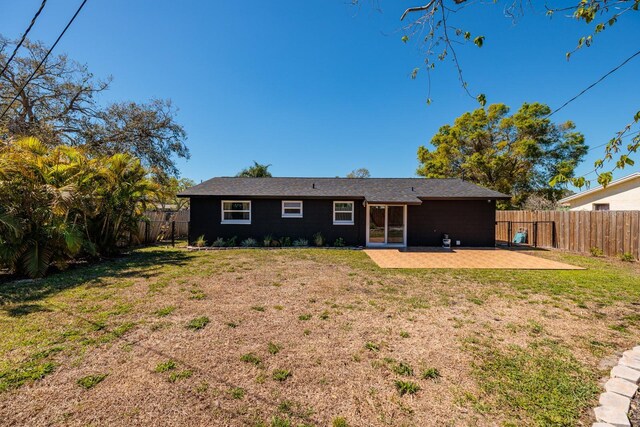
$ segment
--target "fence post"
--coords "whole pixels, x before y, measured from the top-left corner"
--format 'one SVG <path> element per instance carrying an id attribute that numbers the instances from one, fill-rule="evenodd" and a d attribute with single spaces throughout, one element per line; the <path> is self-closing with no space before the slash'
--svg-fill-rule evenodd
<path id="1" fill-rule="evenodd" d="M 510 221 L 508 221 L 508 234 L 507 239 L 508 243 L 508 247 L 511 247 L 512 245 L 512 222 Z"/>
<path id="2" fill-rule="evenodd" d="M 172 229 L 171 234 L 171 239 L 172 247 L 175 247 L 175 219 L 171 224 Z"/>
<path id="3" fill-rule="evenodd" d="M 149 221 L 145 221 L 144 241 L 143 243 L 146 244 L 148 244 L 149 236 Z"/>
<path id="4" fill-rule="evenodd" d="M 538 223 L 536 220 L 533 224 L 534 234 L 534 247 L 537 248 L 538 232 Z"/>

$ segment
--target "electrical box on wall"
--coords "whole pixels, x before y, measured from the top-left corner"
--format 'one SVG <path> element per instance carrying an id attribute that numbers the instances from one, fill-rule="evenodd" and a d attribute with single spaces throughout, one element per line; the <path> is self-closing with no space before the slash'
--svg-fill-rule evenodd
<path id="1" fill-rule="evenodd" d="M 456 240 L 456 245 L 459 246 L 461 245 L 461 241 L 460 240 Z"/>

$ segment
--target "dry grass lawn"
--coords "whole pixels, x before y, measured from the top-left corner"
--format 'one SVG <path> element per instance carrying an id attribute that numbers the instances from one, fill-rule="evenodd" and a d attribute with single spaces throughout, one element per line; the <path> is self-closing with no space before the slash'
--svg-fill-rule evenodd
<path id="1" fill-rule="evenodd" d="M 545 252 L 536 255 L 589 268 L 583 271 L 383 270 L 360 251 L 299 249 L 192 252 L 158 247 L 139 250 L 124 258 L 56 274 L 44 280 L 0 283 L 0 417 L 3 425 L 297 426 L 398 426 L 589 425 L 591 407 L 597 399 L 599 377 L 606 374 L 608 361 L 616 354 L 640 342 L 640 272 L 638 264 Z"/>

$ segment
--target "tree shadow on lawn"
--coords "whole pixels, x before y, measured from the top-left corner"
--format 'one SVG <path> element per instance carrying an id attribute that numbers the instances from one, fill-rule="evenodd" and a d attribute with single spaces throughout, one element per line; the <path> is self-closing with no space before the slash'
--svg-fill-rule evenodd
<path id="1" fill-rule="evenodd" d="M 183 266 L 190 257 L 187 252 L 179 250 L 168 250 L 160 248 L 154 248 L 147 250 L 134 252 L 121 257 L 104 260 L 91 264 L 72 268 L 66 271 L 53 273 L 48 277 L 41 279 L 35 279 L 17 280 L 0 284 L 0 306 L 10 304 L 18 304 L 40 300 L 68 289 L 85 284 L 93 286 L 101 286 L 104 278 L 114 278 L 123 279 L 131 277 L 142 277 L 147 279 L 158 275 L 163 264 L 170 264 L 174 266 Z M 40 311 L 37 304 L 31 304 L 11 308 L 8 312 L 9 315 L 18 316 Z"/>

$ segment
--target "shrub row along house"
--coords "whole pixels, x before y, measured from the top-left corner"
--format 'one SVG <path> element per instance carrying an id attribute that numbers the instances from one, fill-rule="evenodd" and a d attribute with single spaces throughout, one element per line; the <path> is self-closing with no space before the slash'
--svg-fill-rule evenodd
<path id="1" fill-rule="evenodd" d="M 189 197 L 191 209 L 189 241 L 193 242 L 201 235 L 209 243 L 218 238 L 229 239 L 235 237 L 239 241 L 249 238 L 261 239 L 265 235 L 310 239 L 315 233 L 322 233 L 328 243 L 339 239 L 347 245 L 360 246 L 441 246 L 443 235 L 448 234 L 454 246 L 495 246 L 495 216 L 496 200 L 509 199 L 507 195 L 458 179 L 390 178 L 254 178 L 220 177 L 213 178 L 180 193 L 179 197 Z"/>

